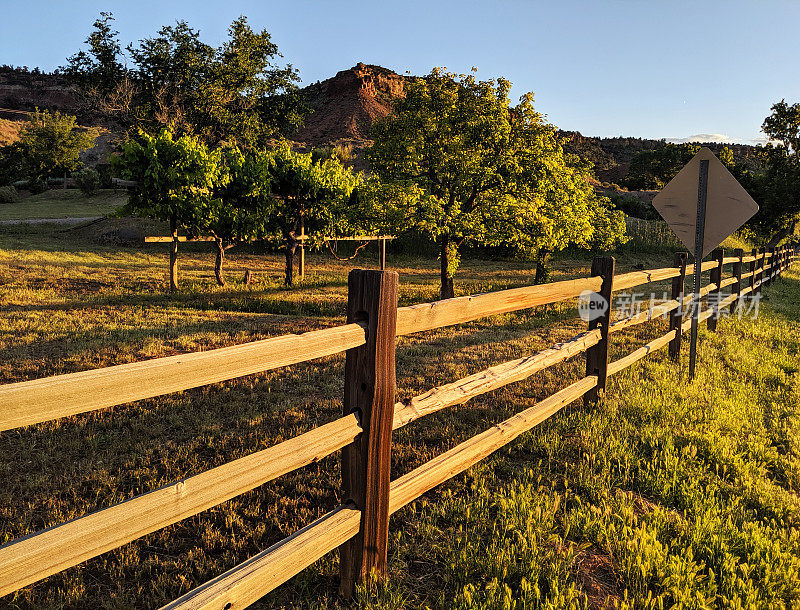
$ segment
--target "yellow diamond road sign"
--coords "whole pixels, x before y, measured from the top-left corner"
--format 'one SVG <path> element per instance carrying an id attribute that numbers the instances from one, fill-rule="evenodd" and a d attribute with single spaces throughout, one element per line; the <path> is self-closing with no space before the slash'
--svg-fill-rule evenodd
<path id="1" fill-rule="evenodd" d="M 758 205 L 718 159 L 710 149 L 703 147 L 681 171 L 654 198 L 653 205 L 683 243 L 690 251 L 694 252 L 698 202 L 698 191 L 701 160 L 708 160 L 708 171 L 704 235 L 702 249 L 702 257 L 704 257 L 741 226 L 759 210 Z"/>

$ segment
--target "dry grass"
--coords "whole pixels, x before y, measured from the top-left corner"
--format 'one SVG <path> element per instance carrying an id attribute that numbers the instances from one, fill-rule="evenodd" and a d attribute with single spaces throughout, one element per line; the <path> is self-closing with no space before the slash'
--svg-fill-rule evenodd
<path id="1" fill-rule="evenodd" d="M 13 143 L 19 141 L 19 133 L 23 127 L 27 124 L 27 121 L 16 121 L 0 118 L 0 146 L 5 146 Z"/>
<path id="2" fill-rule="evenodd" d="M 127 192 L 122 190 L 106 189 L 100 190 L 95 196 L 87 197 L 76 189 L 53 189 L 40 194 L 27 197 L 16 203 L 0 205 L 0 220 L 50 219 L 98 217 L 112 214 L 124 205 L 127 200 Z"/>
<path id="3" fill-rule="evenodd" d="M 212 253 L 202 246 L 187 247 L 181 255 L 183 293 L 166 294 L 166 253 L 162 245 L 140 250 L 102 247 L 69 235 L 6 231 L 0 235 L 0 380 L 4 383 L 235 343 L 343 322 L 347 266 L 322 256 L 309 256 L 309 278 L 291 291 L 281 286 L 282 262 L 278 256 L 233 250 L 228 267 L 230 285 L 220 289 L 213 284 Z M 267 447 L 337 417 L 341 407 L 343 357 L 333 357 L 281 370 L 0 434 L 0 540 L 12 540 Z M 262 550 L 339 503 L 337 458 L 332 457 L 0 600 L 13 608 L 157 607 Z M 453 607 L 463 593 L 457 572 L 478 569 L 466 558 L 457 560 L 459 531 L 485 536 L 498 494 L 508 494 L 508 485 L 543 456 L 546 445 L 537 441 L 509 450 L 399 512 L 391 522 L 391 582 L 360 593 L 358 605 L 370 607 Z M 399 398 L 409 397 L 491 365 L 542 349 L 585 328 L 569 306 L 553 306 L 399 339 L 397 363 Z M 397 476 L 549 394 L 581 375 L 582 361 L 574 361 L 402 429 L 394 437 L 392 476 Z M 563 536 L 535 556 L 589 596 L 596 606 L 623 595 L 622 567 L 599 545 L 581 545 Z M 340 607 L 336 594 L 336 556 L 332 553 L 256 604 L 259 608 Z M 481 292 L 528 284 L 532 273 L 524 262 L 466 260 L 459 277 L 461 293 Z M 400 274 L 402 305 L 434 299 L 436 293 L 437 261 L 389 258 Z M 563 489 L 564 475 L 555 471 L 581 459 L 589 445 L 579 434 L 553 453 L 540 471 L 555 488 L 537 496 L 544 503 Z M 553 280 L 587 274 L 589 254 L 580 258 L 557 260 Z M 614 357 L 630 351 L 629 342 L 658 334 L 657 328 L 637 328 L 615 342 Z M 534 438 L 571 424 L 576 408 Z M 258 282 L 250 287 L 239 283 L 245 268 L 254 269 Z M 631 253 L 618 262 L 620 273 L 642 260 Z M 670 254 L 648 260 L 648 266 L 667 265 Z M 464 511 L 473 506 L 480 519 L 474 524 Z M 374 256 L 360 261 L 374 267 Z"/>

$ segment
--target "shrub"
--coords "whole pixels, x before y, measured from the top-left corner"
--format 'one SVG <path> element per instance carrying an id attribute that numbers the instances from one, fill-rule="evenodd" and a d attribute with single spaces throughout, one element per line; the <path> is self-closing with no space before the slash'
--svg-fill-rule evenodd
<path id="1" fill-rule="evenodd" d="M 13 203 L 19 201 L 20 197 L 15 187 L 10 185 L 0 187 L 0 203 Z"/>
<path id="2" fill-rule="evenodd" d="M 100 176 L 98 172 L 91 168 L 84 168 L 73 172 L 72 176 L 78 186 L 85 195 L 90 196 L 96 194 L 100 186 Z"/>
<path id="3" fill-rule="evenodd" d="M 98 172 L 100 184 L 100 188 L 112 188 L 113 186 L 112 178 L 114 177 L 114 173 L 112 165 L 109 163 L 98 163 L 94 169 Z"/>
<path id="4" fill-rule="evenodd" d="M 46 180 L 42 179 L 31 179 L 28 184 L 28 188 L 32 194 L 39 194 L 49 190 L 49 186 Z"/>

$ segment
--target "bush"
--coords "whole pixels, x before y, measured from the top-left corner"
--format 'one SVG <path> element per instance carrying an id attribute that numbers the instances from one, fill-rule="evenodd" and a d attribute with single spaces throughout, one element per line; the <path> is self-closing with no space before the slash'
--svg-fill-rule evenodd
<path id="1" fill-rule="evenodd" d="M 113 188 L 113 184 L 112 179 L 115 177 L 112 165 L 109 163 L 100 163 L 95 166 L 95 170 L 99 173 L 100 188 L 106 189 L 109 188 Z"/>
<path id="2" fill-rule="evenodd" d="M 85 195 L 90 196 L 96 194 L 100 186 L 100 175 L 96 170 L 89 168 L 84 168 L 73 172 L 72 176 L 78 186 Z"/>
<path id="3" fill-rule="evenodd" d="M 39 194 L 49 190 L 49 186 L 46 180 L 40 179 L 31 179 L 28 184 L 28 188 L 32 194 Z"/>
<path id="4" fill-rule="evenodd" d="M 20 197 L 15 187 L 10 185 L 0 187 L 0 203 L 13 203 L 19 201 Z"/>

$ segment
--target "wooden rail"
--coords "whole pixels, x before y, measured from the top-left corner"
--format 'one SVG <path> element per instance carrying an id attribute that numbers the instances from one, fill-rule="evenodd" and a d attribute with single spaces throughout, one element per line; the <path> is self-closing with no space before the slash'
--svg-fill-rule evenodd
<path id="1" fill-rule="evenodd" d="M 339 353 L 365 344 L 365 330 L 362 324 L 350 324 L 296 335 L 291 334 L 233 346 L 149 360 L 0 386 L 0 431 L 33 424 L 215 383 Z"/>
<path id="2" fill-rule="evenodd" d="M 517 311 L 542 305 L 555 303 L 577 297 L 585 290 L 598 291 L 601 284 L 600 278 L 583 278 L 513 289 L 490 293 L 466 296 L 399 308 L 397 312 L 397 335 L 404 335 L 468 322 L 484 317 Z"/>
<path id="3" fill-rule="evenodd" d="M 282 475 L 319 460 L 354 441 L 362 431 L 356 414 L 352 414 L 272 447 L 233 461 L 99 511 L 20 539 L 0 547 L 0 597 L 34 582 L 231 499 Z"/>
<path id="4" fill-rule="evenodd" d="M 62 570 L 221 503 L 287 473 L 341 450 L 344 503 L 314 522 L 165 607 L 170 608 L 215 608 L 233 610 L 246 607 L 327 553 L 340 548 L 343 593 L 348 596 L 355 582 L 371 570 L 385 571 L 389 515 L 483 459 L 576 400 L 593 401 L 610 377 L 669 344 L 672 358 L 677 358 L 680 338 L 692 325 L 680 317 L 695 296 L 683 292 L 684 278 L 694 267 L 677 255 L 674 267 L 614 275 L 614 259 L 595 259 L 591 277 L 397 308 L 397 274 L 387 272 L 354 270 L 349 279 L 348 324 L 298 335 L 288 335 L 231 347 L 0 386 L 0 431 L 213 383 L 346 351 L 343 417 L 274 446 L 55 527 L 26 536 L 0 547 L 0 597 Z M 671 278 L 672 298 L 640 313 L 612 323 L 610 307 L 591 321 L 586 332 L 532 355 L 502 363 L 402 402 L 395 402 L 394 346 L 397 336 L 471 321 L 479 318 L 572 299 L 587 291 L 598 292 L 610 303 L 612 293 Z M 583 378 L 390 482 L 391 431 L 425 416 L 518 381 L 584 352 L 587 374 Z M 717 296 L 700 314 L 700 320 L 709 320 L 778 277 L 796 257 L 787 248 L 725 258 L 720 251 L 701 267 L 713 279 L 700 290 L 700 297 Z M 670 316 L 670 331 L 612 362 L 608 362 L 608 347 L 612 333 L 663 316 Z M 732 277 L 723 277 L 724 266 L 732 264 Z M 744 263 L 752 267 L 742 274 Z"/>

